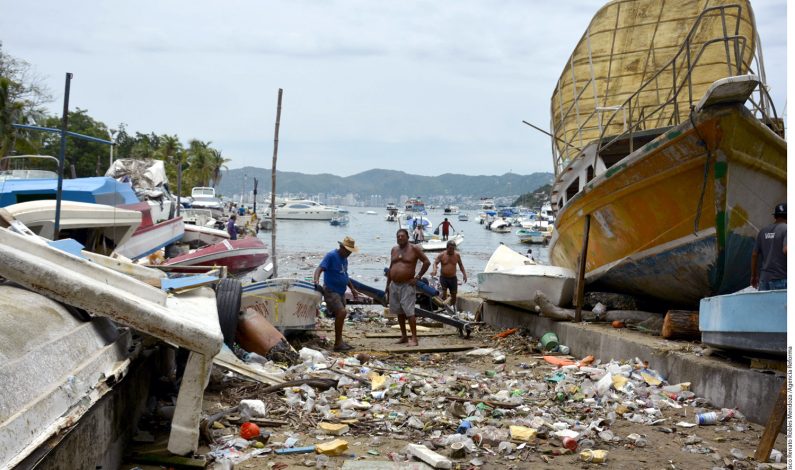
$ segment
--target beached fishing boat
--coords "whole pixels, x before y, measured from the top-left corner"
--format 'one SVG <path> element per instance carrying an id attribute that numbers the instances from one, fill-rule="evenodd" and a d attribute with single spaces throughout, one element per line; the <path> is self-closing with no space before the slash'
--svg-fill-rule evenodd
<path id="1" fill-rule="evenodd" d="M 562 73 L 551 98 L 554 169 L 552 204 L 556 212 L 555 231 L 550 244 L 550 262 L 574 270 L 589 226 L 585 281 L 598 284 L 598 288 L 648 296 L 694 308 L 704 296 L 734 292 L 749 285 L 751 252 L 758 229 L 771 221 L 771 208 L 786 199 L 786 144 L 781 123 L 766 91 L 752 9 L 747 0 L 726 0 L 684 3 L 673 6 L 654 0 L 623 0 L 610 2 L 596 13 Z"/>
<path id="2" fill-rule="evenodd" d="M 264 264 L 269 257 L 269 253 L 264 243 L 256 237 L 247 237 L 242 239 L 232 240 L 227 240 L 208 246 L 190 251 L 181 255 L 167 259 L 162 265 L 176 267 L 201 266 L 226 266 L 230 274 L 244 273 L 255 269 Z"/>
<path id="3" fill-rule="evenodd" d="M 245 285 L 242 291 L 241 309 L 245 309 L 252 308 L 264 316 L 272 325 L 281 331 L 308 330 L 314 329 L 318 313 L 318 307 L 322 299 L 321 293 L 316 290 L 313 283 L 297 279 L 287 278 L 277 278 Z"/>
<path id="4" fill-rule="evenodd" d="M 554 266 L 539 265 L 527 257 L 511 249 L 504 245 L 500 245 L 491 256 L 483 272 L 478 274 L 478 292 L 479 296 L 488 300 L 504 303 L 533 311 L 536 305 L 534 299 L 537 291 L 542 291 L 552 303 L 558 306 L 565 306 L 571 303 L 574 289 L 575 273 L 571 270 Z"/>

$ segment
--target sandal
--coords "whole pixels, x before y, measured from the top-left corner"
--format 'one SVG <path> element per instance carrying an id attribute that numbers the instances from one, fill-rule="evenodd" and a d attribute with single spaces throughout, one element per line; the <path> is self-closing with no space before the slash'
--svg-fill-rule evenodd
<path id="1" fill-rule="evenodd" d="M 337 352 L 348 351 L 352 350 L 355 348 L 347 343 L 343 343 L 339 345 L 334 347 L 333 350 Z"/>

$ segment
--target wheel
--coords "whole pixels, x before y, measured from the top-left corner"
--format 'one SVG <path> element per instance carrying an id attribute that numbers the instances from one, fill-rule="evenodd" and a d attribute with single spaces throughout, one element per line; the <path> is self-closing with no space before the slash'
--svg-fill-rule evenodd
<path id="1" fill-rule="evenodd" d="M 216 302 L 219 322 L 225 343 L 231 348 L 235 340 L 239 313 L 241 305 L 242 287 L 238 280 L 226 278 L 220 281 L 216 287 Z"/>

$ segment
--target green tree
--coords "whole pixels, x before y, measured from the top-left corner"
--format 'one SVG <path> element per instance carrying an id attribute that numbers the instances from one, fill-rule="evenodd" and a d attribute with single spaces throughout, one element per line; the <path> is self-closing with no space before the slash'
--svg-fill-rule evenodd
<path id="1" fill-rule="evenodd" d="M 187 148 L 189 168 L 186 173 L 188 180 L 194 186 L 208 186 L 211 180 L 214 171 L 212 157 L 210 150 L 210 141 L 205 142 L 197 139 L 193 139 L 188 142 L 188 150 Z"/>
<path id="2" fill-rule="evenodd" d="M 208 150 L 210 154 L 210 165 L 212 169 L 212 174 L 211 178 L 214 189 L 220 182 L 223 176 L 222 169 L 228 169 L 225 163 L 229 163 L 231 159 L 222 157 L 222 151 L 214 148 L 209 148 Z"/>
<path id="3" fill-rule="evenodd" d="M 78 177 L 94 176 L 98 174 L 104 174 L 108 167 L 110 147 L 105 144 L 91 142 L 76 138 L 67 136 L 66 140 L 65 157 L 71 170 L 66 172 L 66 176 L 72 174 Z M 69 131 L 101 139 L 108 140 L 109 134 L 107 125 L 100 121 L 96 120 L 89 115 L 87 110 L 76 108 L 75 111 L 69 111 L 68 126 Z M 55 156 L 59 154 L 60 146 L 60 134 L 47 134 L 42 148 L 47 154 Z M 43 124 L 47 127 L 59 128 L 61 124 L 61 118 L 54 116 L 49 116 Z"/>
<path id="4" fill-rule="evenodd" d="M 39 148 L 43 135 L 38 132 L 16 129 L 11 124 L 35 124 L 41 122 L 46 116 L 44 105 L 52 100 L 48 90 L 41 84 L 42 80 L 33 70 L 29 63 L 6 54 L 2 49 L 2 42 L 0 42 L 0 156 L 15 153 L 36 153 Z"/>

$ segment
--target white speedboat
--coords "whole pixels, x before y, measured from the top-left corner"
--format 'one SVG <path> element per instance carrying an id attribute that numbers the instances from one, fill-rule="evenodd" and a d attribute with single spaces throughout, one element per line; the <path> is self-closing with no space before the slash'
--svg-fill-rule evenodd
<path id="1" fill-rule="evenodd" d="M 535 311 L 535 306 L 534 298 L 537 290 L 543 292 L 552 303 L 558 306 L 565 306 L 571 303 L 574 290 L 575 273 L 569 269 L 552 266 L 541 265 L 501 244 L 492 255 L 482 273 L 478 273 L 478 288 L 479 296 L 492 301 L 509 304 L 525 309 Z"/>
<path id="2" fill-rule="evenodd" d="M 445 250 L 447 245 L 448 241 L 453 241 L 456 245 L 457 248 L 463 243 L 464 237 L 462 232 L 458 232 L 447 240 L 443 240 L 439 236 L 435 235 L 425 239 L 424 241 L 418 243 L 424 251 L 429 252 Z"/>
<path id="3" fill-rule="evenodd" d="M 300 200 L 286 200 L 277 203 L 275 213 L 276 219 L 309 220 L 329 220 L 340 215 L 341 211 L 339 208 L 324 205 L 314 201 L 302 199 Z M 266 212 L 265 217 L 270 218 L 270 207 Z"/>
<path id="4" fill-rule="evenodd" d="M 508 221 L 503 218 L 499 218 L 494 221 L 488 226 L 489 230 L 499 233 L 510 233 L 512 230 L 512 226 Z"/>
<path id="5" fill-rule="evenodd" d="M 468 221 L 469 219 L 467 214 L 465 213 L 460 213 L 458 216 L 458 220 L 461 221 Z"/>
<path id="6" fill-rule="evenodd" d="M 243 286 L 241 305 L 242 310 L 252 308 L 265 317 L 271 324 L 282 332 L 290 330 L 309 330 L 314 329 L 318 313 L 318 306 L 321 301 L 321 293 L 316 290 L 313 283 L 297 279 L 287 278 L 276 278 Z"/>

